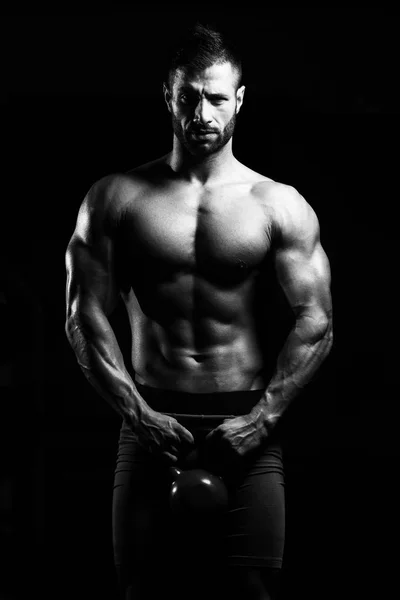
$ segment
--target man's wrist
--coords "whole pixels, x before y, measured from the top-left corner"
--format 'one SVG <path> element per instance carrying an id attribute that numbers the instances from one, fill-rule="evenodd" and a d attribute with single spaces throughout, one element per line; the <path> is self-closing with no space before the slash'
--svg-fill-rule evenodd
<path id="1" fill-rule="evenodd" d="M 260 427 L 265 429 L 268 436 L 275 427 L 280 417 L 279 413 L 273 410 L 271 406 L 268 406 L 268 401 L 266 396 L 262 401 L 255 406 L 250 413 L 252 418 L 258 423 L 259 423 Z"/>
<path id="2" fill-rule="evenodd" d="M 265 416 L 265 426 L 267 430 L 268 434 L 270 434 L 275 427 L 278 421 L 279 421 L 280 415 L 276 413 L 268 412 Z"/>

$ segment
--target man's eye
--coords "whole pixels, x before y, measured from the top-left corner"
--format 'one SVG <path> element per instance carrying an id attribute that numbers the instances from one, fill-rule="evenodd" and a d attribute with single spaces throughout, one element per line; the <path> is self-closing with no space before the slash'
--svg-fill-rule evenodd
<path id="1" fill-rule="evenodd" d="M 182 104 L 186 104 L 186 105 L 190 103 L 190 99 L 188 95 L 186 94 L 182 94 L 179 99 Z"/>

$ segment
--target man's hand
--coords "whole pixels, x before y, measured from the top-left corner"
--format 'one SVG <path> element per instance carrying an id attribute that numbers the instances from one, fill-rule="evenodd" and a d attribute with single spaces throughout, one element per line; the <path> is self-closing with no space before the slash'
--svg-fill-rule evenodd
<path id="1" fill-rule="evenodd" d="M 194 440 L 193 435 L 174 418 L 148 408 L 141 413 L 140 419 L 134 424 L 134 430 L 138 435 L 138 442 L 151 453 L 161 457 L 168 464 L 175 464 L 181 457 L 189 452 L 194 447 Z"/>
<path id="2" fill-rule="evenodd" d="M 231 464 L 240 464 L 245 457 L 253 451 L 259 448 L 268 435 L 264 413 L 261 410 L 253 411 L 247 415 L 239 416 L 227 419 L 220 425 L 210 432 L 206 439 L 204 449 L 207 461 L 210 465 L 215 464 L 215 468 L 219 470 L 223 469 Z"/>

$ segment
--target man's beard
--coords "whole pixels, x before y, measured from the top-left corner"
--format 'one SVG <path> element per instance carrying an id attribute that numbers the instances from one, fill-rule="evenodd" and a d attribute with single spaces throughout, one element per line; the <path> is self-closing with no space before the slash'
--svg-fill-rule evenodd
<path id="1" fill-rule="evenodd" d="M 236 124 L 236 113 L 234 113 L 232 117 L 223 130 L 223 131 L 214 136 L 206 143 L 194 139 L 191 135 L 191 131 L 196 131 L 196 126 L 192 125 L 190 129 L 185 131 L 182 129 L 180 121 L 172 114 L 172 125 L 174 133 L 181 144 L 189 153 L 195 156 L 207 156 L 217 152 L 228 143 L 234 132 Z M 198 130 L 203 127 L 197 126 Z M 207 129 L 206 125 L 203 129 Z"/>

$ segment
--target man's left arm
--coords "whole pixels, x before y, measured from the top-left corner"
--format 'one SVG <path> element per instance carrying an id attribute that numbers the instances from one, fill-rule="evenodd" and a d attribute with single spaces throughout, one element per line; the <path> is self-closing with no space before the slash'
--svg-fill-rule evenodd
<path id="1" fill-rule="evenodd" d="M 314 211 L 298 194 L 294 203 L 294 208 L 289 215 L 284 216 L 278 234 L 278 241 L 275 253 L 275 268 L 278 280 L 295 315 L 295 322 L 278 357 L 275 373 L 271 379 L 263 397 L 250 415 L 257 420 L 270 432 L 293 400 L 312 378 L 330 352 L 333 340 L 332 323 L 332 303 L 330 289 L 331 278 L 329 262 L 320 240 L 320 233 L 318 220 Z"/>
<path id="2" fill-rule="evenodd" d="M 277 278 L 295 315 L 295 322 L 278 356 L 275 371 L 261 399 L 248 415 L 227 420 L 212 433 L 212 437 L 219 438 L 225 447 L 238 456 L 243 456 L 255 449 L 267 438 L 290 404 L 304 387 L 313 377 L 329 353 L 332 345 L 332 306 L 330 288 L 330 268 L 328 259 L 321 245 L 318 219 L 310 205 L 291 187 L 276 225 L 276 234 L 274 259 Z"/>

